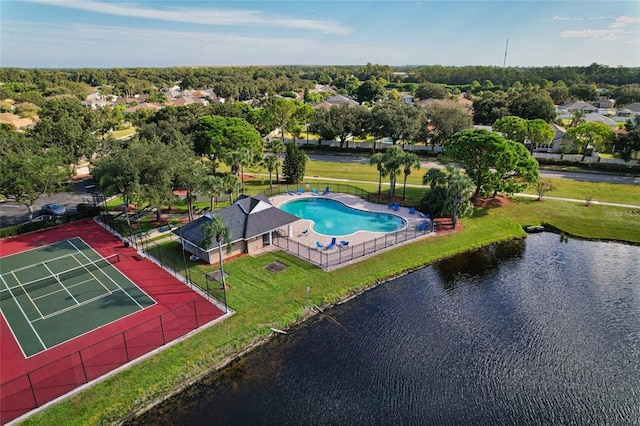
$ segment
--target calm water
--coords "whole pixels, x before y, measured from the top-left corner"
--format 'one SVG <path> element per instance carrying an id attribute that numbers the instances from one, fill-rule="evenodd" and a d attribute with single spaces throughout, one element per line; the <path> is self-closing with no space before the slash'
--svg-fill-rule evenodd
<path id="1" fill-rule="evenodd" d="M 393 232 L 405 226 L 406 222 L 400 217 L 392 214 L 372 212 L 351 208 L 340 202 L 330 199 L 313 197 L 295 200 L 282 204 L 279 208 L 298 217 L 314 221 L 313 230 L 318 233 L 330 236 L 345 236 L 361 230 L 375 232 Z"/>
<path id="2" fill-rule="evenodd" d="M 276 338 L 229 367 L 207 379 L 138 420 L 139 424 L 222 425 L 427 425 L 434 424 L 457 425 L 640 424 L 640 247 L 573 240 L 563 244 L 555 234 L 536 234 L 523 241 L 500 244 L 439 263 L 380 286 Z"/>

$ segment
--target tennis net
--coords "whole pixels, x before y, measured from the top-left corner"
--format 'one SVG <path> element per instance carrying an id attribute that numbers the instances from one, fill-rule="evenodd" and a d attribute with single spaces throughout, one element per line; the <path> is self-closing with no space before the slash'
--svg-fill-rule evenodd
<path id="1" fill-rule="evenodd" d="M 114 264 L 120 261 L 119 253 L 116 253 L 107 257 L 94 261 L 89 260 L 89 263 L 79 265 L 65 271 L 17 285 L 9 288 L 4 288 L 0 290 L 0 300 L 5 300 L 23 294 L 27 291 L 33 290 L 45 287 L 52 284 L 60 282 L 64 283 L 67 279 L 89 273 L 96 270 L 101 269 Z"/>

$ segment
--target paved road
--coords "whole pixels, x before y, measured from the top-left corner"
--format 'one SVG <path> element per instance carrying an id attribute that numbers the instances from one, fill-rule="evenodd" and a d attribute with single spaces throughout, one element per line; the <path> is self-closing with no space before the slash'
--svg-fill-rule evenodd
<path id="1" fill-rule="evenodd" d="M 87 189 L 81 180 L 73 185 L 74 191 L 55 194 L 51 196 L 44 196 L 38 199 L 33 208 L 35 218 L 41 215 L 40 209 L 42 205 L 52 202 L 55 202 L 66 207 L 69 211 L 75 211 L 77 204 L 85 202 L 92 199 L 92 195 L 89 191 L 94 190 L 91 188 Z M 11 201 L 0 202 L 0 228 L 11 226 L 28 221 L 28 210 L 25 205 L 16 203 Z"/>
<path id="2" fill-rule="evenodd" d="M 571 179 L 579 181 L 616 183 L 640 185 L 640 176 L 623 176 L 614 174 L 586 172 L 576 172 L 549 170 L 541 169 L 541 176 L 551 178 L 560 178 Z M 369 157 L 360 155 L 340 154 L 325 154 L 307 153 L 308 157 L 313 161 L 348 162 L 363 164 L 369 164 Z M 423 169 L 432 168 L 443 168 L 443 165 L 434 161 L 421 161 L 421 166 Z"/>

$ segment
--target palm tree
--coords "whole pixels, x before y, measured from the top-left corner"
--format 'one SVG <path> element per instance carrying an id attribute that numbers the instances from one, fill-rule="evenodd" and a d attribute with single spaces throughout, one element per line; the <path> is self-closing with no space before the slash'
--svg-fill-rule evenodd
<path id="1" fill-rule="evenodd" d="M 444 185 L 446 182 L 447 174 L 440 169 L 432 168 L 427 171 L 423 177 L 423 184 L 429 184 L 431 189 L 433 189 L 439 185 Z"/>
<path id="2" fill-rule="evenodd" d="M 225 162 L 231 167 L 232 171 L 237 177 L 240 172 L 241 179 L 242 193 L 245 194 L 244 169 L 246 166 L 250 166 L 253 162 L 253 154 L 247 149 L 243 148 L 238 150 L 228 152 L 225 158 Z"/>
<path id="3" fill-rule="evenodd" d="M 406 193 L 406 182 L 408 177 L 411 173 L 412 168 L 416 170 L 420 169 L 420 161 L 417 155 L 413 153 L 408 153 L 406 152 L 402 158 L 401 163 L 404 168 L 403 171 L 404 175 L 403 190 L 403 194 L 402 198 L 404 201 Z"/>
<path id="4" fill-rule="evenodd" d="M 274 139 L 269 143 L 268 148 L 276 157 L 278 159 L 275 170 L 276 172 L 276 182 L 279 183 L 280 181 L 279 176 L 280 154 L 286 150 L 285 144 L 279 139 Z"/>
<path id="5" fill-rule="evenodd" d="M 239 180 L 237 176 L 233 174 L 226 174 L 223 179 L 224 180 L 225 190 L 229 193 L 230 197 L 230 205 L 233 204 L 233 194 L 237 192 L 240 186 Z"/>
<path id="6" fill-rule="evenodd" d="M 447 186 L 448 202 L 453 204 L 450 208 L 452 212 L 452 229 L 456 227 L 457 221 L 461 208 L 463 208 L 463 214 L 472 212 L 472 205 L 469 201 L 474 191 L 474 185 L 471 179 L 459 169 L 450 164 L 447 168 L 448 175 L 447 180 Z"/>
<path id="7" fill-rule="evenodd" d="M 395 187 L 397 179 L 397 175 L 401 173 L 400 169 L 402 165 L 401 161 L 405 153 L 400 146 L 393 145 L 384 152 L 383 157 L 383 166 L 388 175 L 390 179 L 389 200 L 392 200 L 395 194 Z"/>
<path id="8" fill-rule="evenodd" d="M 273 190 L 272 185 L 272 173 L 276 168 L 278 163 L 278 159 L 276 155 L 274 154 L 270 154 L 265 157 L 264 157 L 262 161 L 262 165 L 269 171 L 269 176 L 270 176 L 269 180 L 270 188 L 271 192 Z"/>
<path id="9" fill-rule="evenodd" d="M 204 233 L 203 239 L 200 244 L 201 249 L 208 250 L 213 239 L 217 242 L 222 285 L 222 287 L 225 291 L 227 288 L 224 274 L 222 248 L 222 244 L 226 245 L 226 251 L 228 255 L 232 252 L 231 237 L 230 231 L 225 224 L 223 220 L 220 216 L 213 216 L 211 220 L 202 225 L 202 230 Z"/>
<path id="10" fill-rule="evenodd" d="M 384 168 L 384 157 L 383 153 L 375 153 L 370 159 L 369 165 L 373 165 L 375 164 L 379 173 L 378 197 L 379 200 L 381 193 L 381 183 L 382 177 L 386 176 L 386 172 Z"/>
<path id="11" fill-rule="evenodd" d="M 205 179 L 204 185 L 210 198 L 210 209 L 213 210 L 214 206 L 214 199 L 216 206 L 218 201 L 219 196 L 225 189 L 225 183 L 224 179 L 220 176 L 211 175 L 207 175 Z"/>
<path id="12" fill-rule="evenodd" d="M 581 124 L 585 123 L 586 122 L 585 115 L 586 115 L 584 110 L 577 110 L 573 112 L 573 115 L 572 120 L 570 124 L 570 127 L 577 127 Z"/>

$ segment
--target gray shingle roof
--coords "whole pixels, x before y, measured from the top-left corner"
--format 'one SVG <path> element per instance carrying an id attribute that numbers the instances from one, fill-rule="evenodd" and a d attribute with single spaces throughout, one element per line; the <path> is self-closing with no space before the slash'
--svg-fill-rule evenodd
<path id="1" fill-rule="evenodd" d="M 300 219 L 275 207 L 269 201 L 267 197 L 262 194 L 254 197 L 242 196 L 232 205 L 224 209 L 210 213 L 173 231 L 173 233 L 196 245 L 200 244 L 204 235 L 202 228 L 204 224 L 210 221 L 212 216 L 220 216 L 229 229 L 232 242 L 254 238 Z M 217 248 L 217 243 L 214 238 L 210 244 L 209 249 Z"/>

